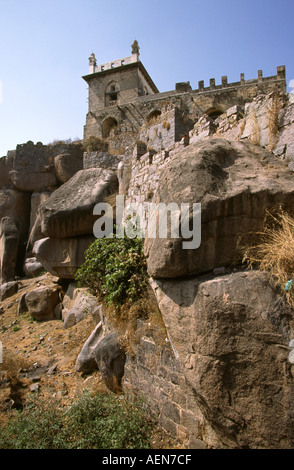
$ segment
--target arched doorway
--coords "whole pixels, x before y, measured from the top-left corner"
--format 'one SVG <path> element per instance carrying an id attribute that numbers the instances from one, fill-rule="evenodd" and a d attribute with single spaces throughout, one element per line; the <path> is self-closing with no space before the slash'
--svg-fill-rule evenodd
<path id="1" fill-rule="evenodd" d="M 146 121 L 148 125 L 151 125 L 155 123 L 161 114 L 161 111 L 157 110 L 154 110 L 147 116 Z"/>
<path id="2" fill-rule="evenodd" d="M 117 125 L 118 124 L 115 118 L 111 117 L 107 117 L 103 122 L 102 127 L 102 134 L 103 138 L 105 138 L 109 137 L 110 133 Z"/>
<path id="3" fill-rule="evenodd" d="M 209 108 L 205 113 L 206 114 L 212 119 L 214 120 L 222 114 L 225 112 L 221 109 L 216 107 L 211 107 L 213 108 Z"/>

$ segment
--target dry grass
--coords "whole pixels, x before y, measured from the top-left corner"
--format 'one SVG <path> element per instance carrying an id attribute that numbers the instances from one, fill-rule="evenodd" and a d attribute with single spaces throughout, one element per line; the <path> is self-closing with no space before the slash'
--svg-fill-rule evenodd
<path id="1" fill-rule="evenodd" d="M 278 121 L 279 113 L 282 107 L 282 104 L 279 98 L 279 96 L 277 93 L 273 95 L 271 106 L 268 107 L 267 114 L 268 121 L 269 141 L 269 149 L 271 152 L 274 148 L 277 142 L 278 134 Z"/>
<path id="2" fill-rule="evenodd" d="M 108 142 L 104 139 L 92 135 L 83 141 L 83 146 L 86 152 L 89 153 L 96 151 L 107 151 L 108 149 Z"/>
<path id="3" fill-rule="evenodd" d="M 259 145 L 260 143 L 260 129 L 258 121 L 256 114 L 252 111 L 250 114 L 251 122 L 251 126 L 252 132 L 249 138 L 250 142 L 255 145 Z"/>
<path id="4" fill-rule="evenodd" d="M 260 270 L 269 272 L 274 282 L 286 293 L 289 304 L 294 307 L 294 284 L 287 293 L 284 288 L 288 280 L 294 279 L 294 217 L 281 210 L 277 215 L 267 213 L 264 223 L 264 230 L 253 235 L 258 239 L 258 243 L 246 248 L 245 247 L 243 261 L 247 261 L 250 266 L 257 266 Z"/>
<path id="5" fill-rule="evenodd" d="M 170 123 L 166 121 L 164 121 L 162 125 L 164 129 L 166 129 L 168 132 L 170 129 Z"/>
<path id="6" fill-rule="evenodd" d="M 119 312 L 112 306 L 105 307 L 107 317 L 112 325 L 119 331 L 120 337 L 120 344 L 130 356 L 134 356 L 135 354 L 136 345 L 139 344 L 142 334 L 142 328 L 138 327 L 138 320 L 142 319 L 155 340 L 157 344 L 162 345 L 164 344 L 167 337 L 167 331 L 160 311 L 159 310 L 155 296 L 150 286 L 147 285 L 145 295 L 131 305 L 125 304 L 121 307 Z"/>

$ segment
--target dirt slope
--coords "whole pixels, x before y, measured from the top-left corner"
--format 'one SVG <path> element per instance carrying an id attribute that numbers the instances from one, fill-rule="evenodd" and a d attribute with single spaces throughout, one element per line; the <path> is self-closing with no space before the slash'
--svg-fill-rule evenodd
<path id="1" fill-rule="evenodd" d="M 109 392 L 103 382 L 98 370 L 89 375 L 85 376 L 75 370 L 76 359 L 83 345 L 96 325 L 91 315 L 69 329 L 64 329 L 62 320 L 54 320 L 43 322 L 33 321 L 29 313 L 18 315 L 18 305 L 21 295 L 40 286 L 52 285 L 54 278 L 47 272 L 45 275 L 31 279 L 20 279 L 19 284 L 19 290 L 15 295 L 1 302 L 0 325 L 0 338 L 3 350 L 3 361 L 0 365 L 0 427 L 17 409 L 21 409 L 33 394 L 49 400 L 55 397 L 64 405 L 69 405 L 80 396 L 85 389 L 95 392 Z M 178 445 L 160 429 L 155 429 L 153 443 L 154 448 L 174 448 Z"/>

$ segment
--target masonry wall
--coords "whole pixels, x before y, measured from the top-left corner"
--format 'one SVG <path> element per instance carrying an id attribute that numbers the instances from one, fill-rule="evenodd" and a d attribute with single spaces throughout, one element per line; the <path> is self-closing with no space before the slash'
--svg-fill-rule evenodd
<path id="1" fill-rule="evenodd" d="M 123 389 L 126 396 L 140 396 L 151 415 L 155 416 L 161 426 L 181 443 L 182 448 L 198 449 L 208 447 L 203 438 L 212 446 L 221 446 L 211 428 L 206 424 L 201 411 L 196 402 L 191 388 L 185 378 L 184 372 L 169 340 L 163 340 L 148 323 L 140 320 L 137 329 L 140 333 L 140 341 L 134 345 L 136 356 L 128 355 L 124 368 Z"/>
<path id="2" fill-rule="evenodd" d="M 193 90 L 188 86 L 177 86 L 175 90 L 147 95 L 139 96 L 139 83 L 131 71 L 117 71 L 108 76 L 90 79 L 89 84 L 89 110 L 83 136 L 96 135 L 101 137 L 101 127 L 104 120 L 110 116 L 116 119 L 118 126 L 122 132 L 139 130 L 152 110 L 165 108 L 167 105 L 178 108 L 182 113 L 182 118 L 188 122 L 191 129 L 199 117 L 205 113 L 209 114 L 216 111 L 220 113 L 225 112 L 234 105 L 244 106 L 244 104 L 253 100 L 253 98 L 261 94 L 268 94 L 274 91 L 281 93 L 286 93 L 285 67 L 277 67 L 277 75 L 270 77 L 263 77 L 260 70 L 257 79 L 245 80 L 242 73 L 239 82 L 228 83 L 227 77 L 222 77 L 221 85 L 216 85 L 215 79 L 211 79 L 208 88 L 203 81 L 198 82 L 198 88 Z M 110 80 L 117 80 L 121 85 L 121 89 L 128 88 L 121 96 L 119 106 L 104 107 L 104 91 Z"/>

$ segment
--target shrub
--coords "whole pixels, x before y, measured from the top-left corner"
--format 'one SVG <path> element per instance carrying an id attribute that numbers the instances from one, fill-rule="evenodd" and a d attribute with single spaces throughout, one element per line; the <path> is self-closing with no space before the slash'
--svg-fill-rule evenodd
<path id="1" fill-rule="evenodd" d="M 268 213 L 264 222 L 264 229 L 260 232 L 255 234 L 256 242 L 251 246 L 247 246 L 244 250 L 244 256 L 243 260 L 248 262 L 250 266 L 257 265 L 259 269 L 269 272 L 274 282 L 279 285 L 283 291 L 288 280 L 294 279 L 294 217 L 282 211 L 276 215 Z M 294 284 L 287 294 L 290 305 L 294 306 Z"/>
<path id="2" fill-rule="evenodd" d="M 147 275 L 146 262 L 143 251 L 143 240 L 139 238 L 113 238 L 96 239 L 86 251 L 84 264 L 79 268 L 76 274 L 76 280 L 79 286 L 87 285 L 96 295 L 105 297 L 107 305 L 115 304 L 117 308 L 126 303 L 131 304 L 137 300 L 144 293 L 147 283 Z"/>
<path id="3" fill-rule="evenodd" d="M 105 140 L 101 138 L 92 135 L 85 139 L 83 143 L 83 146 L 86 152 L 88 153 L 96 151 L 107 151 L 108 147 L 108 142 Z"/>
<path id="4" fill-rule="evenodd" d="M 67 410 L 60 406 L 58 402 L 36 399 L 27 405 L 25 409 L 16 415 L 1 429 L 0 442 L 0 449 L 119 449 L 150 448 L 151 434 L 154 424 L 145 414 L 139 401 L 131 403 L 127 399 L 110 394 L 102 394 L 92 395 L 86 390 L 82 397 Z"/>

